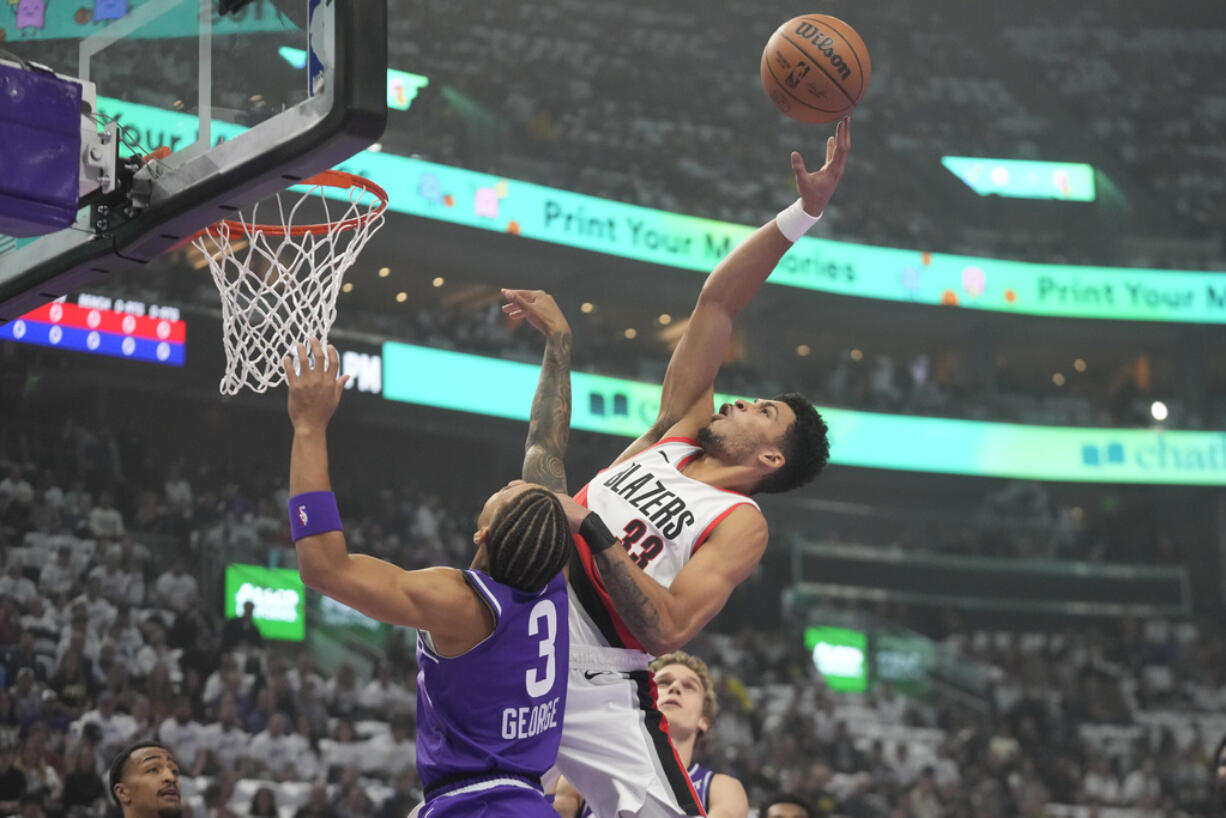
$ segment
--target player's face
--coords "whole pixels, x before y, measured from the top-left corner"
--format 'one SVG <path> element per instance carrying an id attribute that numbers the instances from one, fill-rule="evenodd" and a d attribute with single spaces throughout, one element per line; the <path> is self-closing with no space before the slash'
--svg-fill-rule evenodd
<path id="1" fill-rule="evenodd" d="M 772 805 L 766 812 L 764 818 L 810 818 L 808 813 L 801 805 L 793 804 L 781 803 Z"/>
<path id="2" fill-rule="evenodd" d="M 162 818 L 173 818 L 181 813 L 181 796 L 179 786 L 179 768 L 172 755 L 166 750 L 155 747 L 139 748 L 132 753 L 120 782 L 116 787 L 116 795 L 125 808 L 125 814 L 143 818 L 155 816 Z"/>
<path id="3" fill-rule="evenodd" d="M 775 447 L 795 420 L 795 413 L 786 402 L 758 398 L 752 402 L 740 399 L 732 403 L 723 404 L 705 428 L 700 431 L 699 439 L 705 448 L 726 461 L 738 462 L 751 457 L 756 457 L 766 448 Z"/>
<path id="4" fill-rule="evenodd" d="M 707 719 L 703 717 L 704 688 L 700 677 L 691 669 L 684 665 L 677 664 L 663 666 L 655 674 L 658 707 L 669 721 L 670 730 L 695 731 L 705 731 L 709 726 Z"/>
<path id="5" fill-rule="evenodd" d="M 510 501 L 528 489 L 539 486 L 522 480 L 516 480 L 509 483 L 501 489 L 490 496 L 485 503 L 478 519 L 478 529 L 487 529 L 496 518 L 499 511 Z"/>

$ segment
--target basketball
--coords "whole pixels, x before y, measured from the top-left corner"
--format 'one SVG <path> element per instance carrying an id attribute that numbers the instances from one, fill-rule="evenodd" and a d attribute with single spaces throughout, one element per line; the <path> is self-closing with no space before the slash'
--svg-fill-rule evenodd
<path id="1" fill-rule="evenodd" d="M 861 38 L 851 26 L 835 17 L 821 14 L 809 14 L 793 18 L 779 27 L 769 39 L 764 50 L 760 68 L 762 83 L 767 95 L 777 108 L 792 119 L 807 123 L 830 123 L 846 117 L 860 101 L 868 85 L 871 74 L 871 62 L 868 51 Z"/>

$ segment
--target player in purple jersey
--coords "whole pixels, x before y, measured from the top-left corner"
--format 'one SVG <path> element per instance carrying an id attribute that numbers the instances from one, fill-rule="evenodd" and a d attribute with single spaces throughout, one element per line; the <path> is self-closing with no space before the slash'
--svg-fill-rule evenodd
<path id="1" fill-rule="evenodd" d="M 569 433 L 569 326 L 551 297 L 541 292 L 503 290 L 516 311 L 547 337 L 547 348 L 533 408 L 522 476 L 535 482 L 515 481 L 489 497 L 480 513 L 473 541 L 479 546 L 469 571 L 439 566 L 411 572 L 366 555 L 349 555 L 329 479 L 325 431 L 349 376 L 340 377 L 337 351 L 311 338 L 310 351 L 298 345 L 299 374 L 291 357 L 284 361 L 289 390 L 288 409 L 294 430 L 290 472 L 290 521 L 304 584 L 378 620 L 419 629 L 417 766 L 426 798 L 419 815 L 440 818 L 464 816 L 549 818 L 555 814 L 541 791 L 540 777 L 556 759 L 565 702 L 569 647 L 565 580 L 561 572 L 570 552 L 573 534 L 553 492 L 566 490 L 561 464 Z"/>
<path id="2" fill-rule="evenodd" d="M 657 658 L 651 663 L 658 706 L 667 719 L 667 730 L 680 762 L 686 769 L 700 804 L 709 818 L 747 818 L 749 807 L 746 791 L 740 781 L 726 774 L 716 773 L 693 760 L 697 743 L 708 733 L 718 712 L 718 706 L 709 667 L 702 660 L 683 651 L 675 651 Z M 558 784 L 555 808 L 563 818 L 590 818 L 593 813 L 582 801 L 581 796 L 564 778 Z"/>

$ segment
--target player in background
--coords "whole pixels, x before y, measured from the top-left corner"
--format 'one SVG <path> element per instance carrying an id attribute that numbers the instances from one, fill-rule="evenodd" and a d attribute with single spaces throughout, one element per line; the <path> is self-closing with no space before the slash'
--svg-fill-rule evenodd
<path id="1" fill-rule="evenodd" d="M 170 750 L 156 741 L 138 741 L 121 748 L 112 759 L 108 775 L 109 791 L 120 808 L 123 818 L 177 818 L 183 813 L 179 781 L 179 767 Z"/>
<path id="2" fill-rule="evenodd" d="M 696 745 L 709 731 L 718 712 L 718 705 L 709 669 L 703 660 L 682 651 L 676 651 L 654 659 L 650 667 L 657 687 L 658 707 L 667 719 L 669 735 L 692 782 L 700 803 L 709 818 L 747 818 L 749 806 L 745 789 L 739 780 L 728 775 L 714 772 L 693 760 Z M 575 789 L 564 778 L 559 782 L 554 807 L 563 818 L 587 817 L 592 815 Z"/>
<path id="3" fill-rule="evenodd" d="M 760 811 L 761 818 L 815 818 L 816 814 L 812 811 L 804 800 L 797 796 L 787 793 L 778 793 L 765 803 Z"/>
<path id="4" fill-rule="evenodd" d="M 683 647 L 723 607 L 732 591 L 758 565 L 768 541 L 767 523 L 750 494 L 791 490 L 814 478 L 828 460 L 827 426 L 807 399 L 794 393 L 752 402 L 741 400 L 713 409 L 713 381 L 730 342 L 733 322 L 790 247 L 820 217 L 841 179 L 851 144 L 850 121 L 843 120 L 827 143 L 825 165 L 810 173 L 797 152 L 790 159 L 801 198 L 737 246 L 708 277 L 665 374 L 659 414 L 653 425 L 572 499 L 562 498 L 572 525 L 580 530 L 569 573 L 571 668 L 567 715 L 557 768 L 583 795 L 597 817 L 702 815 L 690 781 L 663 728 L 648 667 L 651 658 Z"/>
<path id="5" fill-rule="evenodd" d="M 329 479 L 325 433 L 348 378 L 339 376 L 337 350 L 310 339 L 310 354 L 299 344 L 300 374 L 289 356 L 284 363 L 288 386 L 288 411 L 294 427 L 290 474 L 290 520 L 304 584 L 380 621 L 419 629 L 418 656 L 417 766 L 426 799 L 418 814 L 435 818 L 482 815 L 491 817 L 554 816 L 542 792 L 540 778 L 556 758 L 565 703 L 568 648 L 564 568 L 574 536 L 553 492 L 566 490 L 561 464 L 568 437 L 570 330 L 552 298 L 541 292 L 503 291 L 547 338 L 547 347 L 533 407 L 523 474 L 544 484 L 515 481 L 492 495 L 481 510 L 474 539 L 478 549 L 469 571 L 440 566 L 411 572 L 370 556 L 349 554 Z"/>

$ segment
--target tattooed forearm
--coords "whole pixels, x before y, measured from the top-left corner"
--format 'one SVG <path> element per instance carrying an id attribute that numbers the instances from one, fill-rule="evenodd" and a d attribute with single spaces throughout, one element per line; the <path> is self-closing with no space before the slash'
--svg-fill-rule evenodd
<path id="1" fill-rule="evenodd" d="M 569 439 L 571 404 L 570 368 L 571 358 L 571 336 L 569 332 L 552 333 L 548 338 L 537 388 L 532 405 L 522 473 L 523 480 L 542 484 L 554 491 L 567 492 L 567 484 L 564 466 L 564 458 Z"/>
<path id="2" fill-rule="evenodd" d="M 637 582 L 631 563 L 622 546 L 618 544 L 596 555 L 595 559 L 602 579 L 618 614 L 637 639 L 654 654 L 652 646 L 659 643 L 663 635 L 661 630 L 660 615 L 655 605 Z M 641 579 L 649 582 L 656 582 L 640 572 Z"/>

